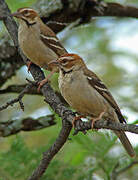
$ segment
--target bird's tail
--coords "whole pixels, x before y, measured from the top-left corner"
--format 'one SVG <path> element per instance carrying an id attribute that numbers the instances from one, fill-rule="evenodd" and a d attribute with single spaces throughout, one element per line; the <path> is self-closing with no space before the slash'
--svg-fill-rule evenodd
<path id="1" fill-rule="evenodd" d="M 126 132 L 120 131 L 114 131 L 114 132 L 118 137 L 123 145 L 128 154 L 132 157 L 134 157 L 135 156 L 135 152 L 130 142 L 125 133 Z"/>

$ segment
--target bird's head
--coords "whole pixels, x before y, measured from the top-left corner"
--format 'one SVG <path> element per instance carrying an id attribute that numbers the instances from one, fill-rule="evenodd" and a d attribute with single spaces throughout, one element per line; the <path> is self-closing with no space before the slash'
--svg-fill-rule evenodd
<path id="1" fill-rule="evenodd" d="M 13 16 L 21 20 L 20 22 L 19 20 L 20 23 L 25 22 L 28 26 L 31 25 L 36 24 L 37 20 L 39 17 L 38 13 L 33 9 L 28 7 L 24 7 L 26 8 L 19 8 L 15 13 L 11 14 Z"/>
<path id="2" fill-rule="evenodd" d="M 84 62 L 81 57 L 76 54 L 71 54 L 67 53 L 69 54 L 65 54 L 61 56 L 56 60 L 50 62 L 49 65 L 50 67 L 54 66 L 58 66 L 60 70 L 66 72 L 64 73 L 69 72 L 73 70 L 76 71 L 74 70 L 78 70 L 86 66 Z"/>

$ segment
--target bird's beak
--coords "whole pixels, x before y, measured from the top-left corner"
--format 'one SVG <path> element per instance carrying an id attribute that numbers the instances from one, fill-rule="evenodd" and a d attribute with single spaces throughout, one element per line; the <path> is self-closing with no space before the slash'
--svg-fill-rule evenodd
<path id="1" fill-rule="evenodd" d="M 59 66 L 59 62 L 56 60 L 51 61 L 49 64 L 48 62 L 48 66 Z"/>
<path id="2" fill-rule="evenodd" d="M 22 16 L 22 14 L 18 12 L 15 12 L 10 15 L 17 18 L 21 18 Z"/>

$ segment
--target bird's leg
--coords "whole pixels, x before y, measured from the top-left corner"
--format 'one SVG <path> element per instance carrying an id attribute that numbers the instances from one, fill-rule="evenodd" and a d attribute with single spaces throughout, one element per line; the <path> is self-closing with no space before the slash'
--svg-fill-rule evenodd
<path id="1" fill-rule="evenodd" d="M 46 83 L 47 83 L 52 76 L 56 71 L 54 70 L 50 72 L 46 78 L 39 82 L 38 81 L 38 86 L 37 91 L 40 92 L 40 88 Z"/>
<path id="2" fill-rule="evenodd" d="M 106 108 L 103 112 L 101 112 L 99 116 L 95 118 L 91 118 L 92 123 L 91 124 L 91 129 L 93 129 L 94 125 L 94 124 L 96 121 L 101 119 L 106 112 Z"/>
<path id="3" fill-rule="evenodd" d="M 81 115 L 77 116 L 75 116 L 72 122 L 73 129 L 75 126 L 75 121 L 82 119 L 80 118 L 85 118 L 85 116 Z M 75 112 L 75 114 L 76 114 L 76 113 Z"/>
<path id="4" fill-rule="evenodd" d="M 28 62 L 27 63 L 28 72 L 29 74 L 31 64 L 34 64 L 30 61 Z"/>

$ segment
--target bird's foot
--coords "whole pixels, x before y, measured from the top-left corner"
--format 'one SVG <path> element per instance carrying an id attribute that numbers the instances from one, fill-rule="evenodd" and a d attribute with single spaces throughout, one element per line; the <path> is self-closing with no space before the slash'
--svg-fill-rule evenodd
<path id="1" fill-rule="evenodd" d="M 85 118 L 85 116 L 81 115 L 74 117 L 73 122 L 72 120 L 72 125 L 74 129 L 75 127 L 75 121 L 82 119 L 80 118 Z"/>
<path id="2" fill-rule="evenodd" d="M 99 116 L 95 118 L 91 118 L 92 123 L 91 124 L 91 129 L 95 128 L 94 127 L 94 124 L 96 121 L 101 119 L 105 113 L 107 111 L 102 111 L 104 112 L 101 112 Z"/>
<path id="3" fill-rule="evenodd" d="M 50 79 L 55 72 L 54 70 L 50 72 L 46 78 L 39 82 L 38 81 L 38 86 L 37 91 L 40 92 L 41 87 L 45 84 L 51 81 L 50 80 Z"/>
<path id="4" fill-rule="evenodd" d="M 39 93 L 42 86 L 50 81 L 48 80 L 50 79 L 46 78 L 42 80 L 43 81 L 38 82 L 38 86 L 37 91 Z"/>
<path id="5" fill-rule="evenodd" d="M 28 74 L 30 71 L 31 64 L 34 64 L 30 61 L 28 62 L 27 62 Z"/>

